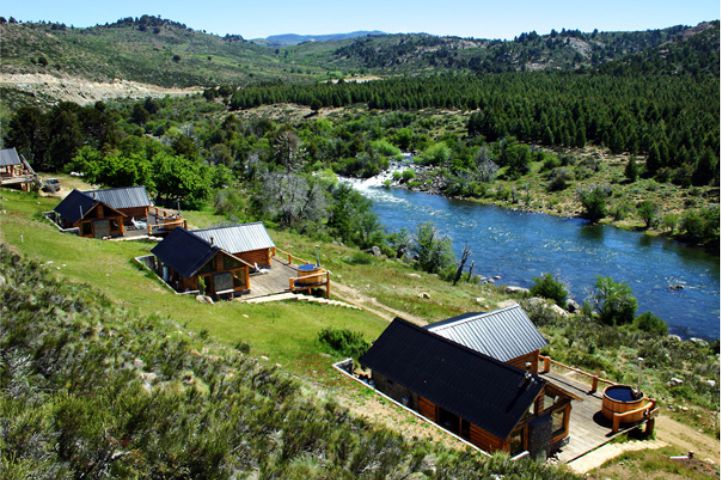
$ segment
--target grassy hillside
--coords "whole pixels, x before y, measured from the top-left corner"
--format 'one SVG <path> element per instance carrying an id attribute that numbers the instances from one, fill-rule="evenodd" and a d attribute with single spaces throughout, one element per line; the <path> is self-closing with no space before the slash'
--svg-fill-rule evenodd
<path id="1" fill-rule="evenodd" d="M 306 80 L 322 73 L 322 68 L 312 66 L 296 67 L 278 57 L 272 49 L 256 45 L 236 37 L 224 38 L 188 29 L 171 22 L 163 22 L 155 26 L 133 22 L 79 29 L 52 24 L 8 24 L 0 26 L 0 34 L 3 38 L 1 55 L 3 59 L 2 72 L 41 73 L 79 76 L 92 80 L 124 79 L 169 86 L 211 85 L 221 83 L 241 84 L 269 79 Z"/>
<path id="2" fill-rule="evenodd" d="M 0 346 L 3 351 L 0 402 L 0 416 L 3 420 L 0 456 L 3 478 L 210 478 L 356 479 L 405 478 L 429 479 L 498 477 L 550 479 L 577 478 L 561 469 L 526 460 L 511 462 L 501 455 L 488 459 L 469 451 L 459 452 L 417 439 L 411 442 L 384 427 L 375 426 L 352 415 L 334 401 L 322 398 L 317 390 L 309 391 L 279 370 L 236 349 L 215 345 L 202 336 L 194 336 L 172 321 L 127 310 L 100 293 L 94 286 L 74 282 L 47 267 L 19 256 L 0 243 Z"/>
<path id="3" fill-rule="evenodd" d="M 150 16 L 123 19 L 115 23 L 80 29 L 58 24 L 42 23 L 0 24 L 2 66 L 0 72 L 45 73 L 80 76 L 92 80 L 125 79 L 167 86 L 178 86 L 255 83 L 269 80 L 308 81 L 368 72 L 389 75 L 404 73 L 417 74 L 435 72 L 439 69 L 484 72 L 591 69 L 633 55 L 653 56 L 656 51 L 675 44 L 684 44 L 683 51 L 719 51 L 712 34 L 697 35 L 707 30 L 719 30 L 717 21 L 692 28 L 680 26 L 640 32 L 583 32 L 568 29 L 542 36 L 533 32 L 521 34 L 512 41 L 442 37 L 423 34 L 376 35 L 357 38 L 330 37 L 326 40 L 286 46 L 256 44 L 236 35 L 222 37 L 190 29 L 179 23 Z"/>

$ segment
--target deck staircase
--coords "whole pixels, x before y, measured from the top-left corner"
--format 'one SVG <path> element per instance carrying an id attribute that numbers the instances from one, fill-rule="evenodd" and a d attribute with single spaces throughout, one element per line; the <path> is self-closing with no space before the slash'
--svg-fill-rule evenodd
<path id="1" fill-rule="evenodd" d="M 346 302 L 303 294 L 298 294 L 287 292 L 275 294 L 244 300 L 242 297 L 235 299 L 240 302 L 251 304 L 258 304 L 279 301 L 296 301 L 329 305 L 357 310 L 362 310 L 358 307 Z"/>

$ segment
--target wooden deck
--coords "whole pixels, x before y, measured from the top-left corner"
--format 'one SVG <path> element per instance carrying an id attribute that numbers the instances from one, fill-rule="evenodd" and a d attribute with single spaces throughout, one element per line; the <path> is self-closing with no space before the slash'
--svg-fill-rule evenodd
<path id="1" fill-rule="evenodd" d="M 277 259 L 276 257 L 272 257 L 272 265 L 268 272 L 263 274 L 251 274 L 250 279 L 250 293 L 242 295 L 239 299 L 246 300 L 287 292 L 289 291 L 289 279 L 293 277 L 297 276 L 297 272 L 282 261 Z"/>
<path id="2" fill-rule="evenodd" d="M 575 378 L 573 372 L 564 373 L 560 371 L 553 371 L 541 374 L 541 378 L 583 398 L 579 401 L 573 400 L 569 427 L 570 433 L 569 442 L 557 452 L 556 457 L 561 463 L 567 463 L 586 454 L 610 441 L 615 437 L 631 430 L 638 428 L 644 422 L 626 427 L 622 426 L 616 434 L 612 433 L 612 422 L 605 419 L 601 412 L 602 406 L 602 390 L 590 394 L 590 385 L 582 383 Z"/>

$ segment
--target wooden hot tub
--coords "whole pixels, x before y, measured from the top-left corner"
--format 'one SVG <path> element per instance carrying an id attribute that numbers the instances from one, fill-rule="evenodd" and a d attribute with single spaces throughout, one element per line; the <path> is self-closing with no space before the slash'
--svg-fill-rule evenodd
<path id="1" fill-rule="evenodd" d="M 602 402 L 602 414 L 609 420 L 613 420 L 615 413 L 623 413 L 639 409 L 645 405 L 647 401 L 646 397 L 639 391 L 634 390 L 631 386 L 625 385 L 611 385 L 605 389 Z M 643 409 L 635 413 L 621 418 L 621 423 L 632 423 L 641 421 L 644 417 L 645 411 Z"/>
<path id="2" fill-rule="evenodd" d="M 312 285 L 321 283 L 321 278 L 313 275 L 323 274 L 326 271 L 324 269 L 316 265 L 309 263 L 305 263 L 307 264 L 299 265 L 297 268 L 299 278 L 297 279 L 295 283 L 300 286 L 305 285 Z M 312 277 L 306 279 L 303 277 Z"/>

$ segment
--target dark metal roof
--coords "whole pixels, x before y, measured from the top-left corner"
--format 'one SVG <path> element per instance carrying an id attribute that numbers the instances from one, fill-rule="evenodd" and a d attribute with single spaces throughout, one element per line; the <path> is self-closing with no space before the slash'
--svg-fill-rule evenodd
<path id="1" fill-rule="evenodd" d="M 150 251 L 165 264 L 173 269 L 185 277 L 192 277 L 220 250 L 217 246 L 212 246 L 201 238 L 182 228 L 176 228 L 163 240 Z"/>
<path id="2" fill-rule="evenodd" d="M 22 162 L 15 148 L 11 148 L 5 149 L 0 150 L 0 166 L 20 165 Z"/>
<path id="3" fill-rule="evenodd" d="M 151 206 L 152 204 L 148 197 L 147 192 L 144 186 L 136 186 L 132 187 L 128 187 L 94 190 L 85 191 L 84 193 L 115 209 L 120 209 L 142 207 Z"/>
<path id="4" fill-rule="evenodd" d="M 534 374 L 528 374 L 518 369 L 444 338 L 397 317 L 360 359 L 361 364 L 420 395 L 450 412 L 468 420 L 500 438 L 505 439 L 525 414 L 544 385 L 544 381 Z"/>
<path id="5" fill-rule="evenodd" d="M 233 254 L 250 251 L 271 248 L 275 246 L 272 240 L 268 234 L 262 222 L 250 223 L 217 227 L 191 231 L 196 235 L 202 238 L 207 242 L 217 246 L 229 253 Z"/>
<path id="6" fill-rule="evenodd" d="M 518 305 L 509 307 L 486 313 L 466 314 L 426 326 L 426 329 L 455 342 L 504 362 L 541 348 L 548 343 L 538 331 L 523 309 Z"/>
<path id="7" fill-rule="evenodd" d="M 74 188 L 54 209 L 54 211 L 60 215 L 63 219 L 71 223 L 74 223 L 81 219 L 96 205 L 97 201 L 93 199 L 84 193 Z"/>

